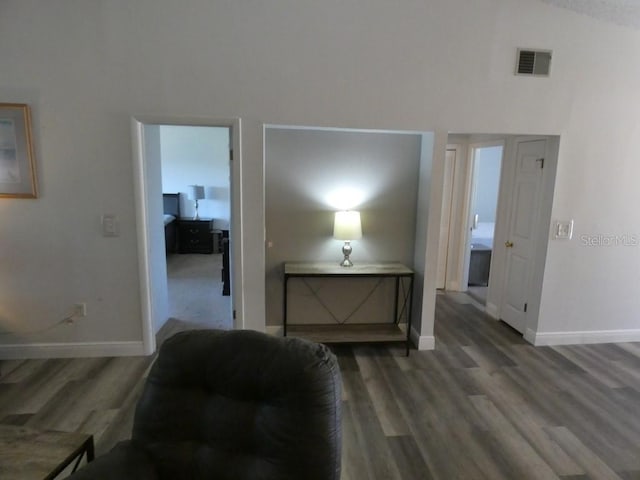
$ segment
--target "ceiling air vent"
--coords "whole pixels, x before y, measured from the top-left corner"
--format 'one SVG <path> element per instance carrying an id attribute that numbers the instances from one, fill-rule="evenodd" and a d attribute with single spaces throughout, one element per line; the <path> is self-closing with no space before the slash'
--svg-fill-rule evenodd
<path id="1" fill-rule="evenodd" d="M 516 71 L 516 75 L 541 76 L 549 76 L 552 53 L 552 51 L 544 50 L 518 49 L 518 53 Z"/>

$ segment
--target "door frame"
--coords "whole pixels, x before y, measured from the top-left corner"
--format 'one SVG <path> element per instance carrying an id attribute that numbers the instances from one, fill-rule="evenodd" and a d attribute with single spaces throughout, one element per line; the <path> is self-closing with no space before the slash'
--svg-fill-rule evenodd
<path id="1" fill-rule="evenodd" d="M 470 184 L 472 180 L 469 158 L 473 158 L 471 147 L 480 144 L 490 144 L 500 140 L 504 145 L 494 241 L 491 262 L 491 267 L 485 312 L 494 319 L 499 319 L 504 287 L 505 249 L 504 245 L 508 232 L 508 204 L 513 188 L 513 165 L 517 142 L 544 139 L 548 140 L 543 180 L 538 226 L 534 250 L 535 259 L 533 268 L 524 339 L 534 344 L 538 322 L 547 250 L 549 246 L 553 203 L 561 137 L 557 134 L 450 134 L 447 146 L 456 145 L 461 149 L 460 161 L 466 161 L 459 170 L 461 174 L 464 169 L 464 178 L 460 178 L 455 187 L 454 207 L 456 218 L 455 223 L 454 240 L 461 243 L 450 247 L 454 270 L 451 280 L 447 282 L 447 290 L 465 291 L 466 287 L 461 278 L 466 269 L 463 261 L 470 232 L 467 228 L 470 221 Z"/>
<path id="2" fill-rule="evenodd" d="M 462 204 L 461 227 L 461 237 L 462 241 L 459 247 L 458 258 L 463 260 L 459 262 L 457 276 L 460 280 L 460 291 L 468 291 L 468 282 L 470 262 L 471 244 L 471 228 L 472 220 L 471 203 L 473 199 L 475 191 L 474 181 L 476 168 L 475 165 L 475 153 L 477 149 L 484 148 L 495 147 L 499 146 L 503 148 L 500 172 L 500 183 L 496 213 L 496 230 L 498 223 L 502 193 L 502 182 L 505 165 L 506 139 L 501 139 L 497 140 L 493 140 L 474 142 L 468 144 L 467 153 L 467 159 L 465 173 L 465 180 L 464 195 Z M 487 296 L 491 287 L 491 275 L 488 284 Z M 493 265 L 494 259 L 493 251 L 492 253 L 490 271 Z M 495 244 L 495 231 L 494 233 L 494 246 Z"/>
<path id="3" fill-rule="evenodd" d="M 154 352 L 156 348 L 154 317 L 156 310 L 156 300 L 153 294 L 153 283 L 150 253 L 152 247 L 150 219 L 148 213 L 149 205 L 151 201 L 148 175 L 149 167 L 144 145 L 144 125 L 167 125 L 219 127 L 230 128 L 230 143 L 233 153 L 230 170 L 230 255 L 231 265 L 230 270 L 232 315 L 235 329 L 240 329 L 244 327 L 242 308 L 244 304 L 242 281 L 241 182 L 241 122 L 239 118 L 229 119 L 192 118 L 165 116 L 149 116 L 143 115 L 131 117 L 132 144 L 133 152 L 134 187 L 136 210 L 137 233 L 141 310 L 141 321 L 144 353 L 148 355 Z"/>
<path id="4" fill-rule="evenodd" d="M 443 196 L 441 210 L 441 216 L 446 206 L 448 207 L 449 213 L 447 221 L 446 236 L 446 242 L 442 241 L 443 230 L 441 217 L 441 224 L 438 265 L 437 288 L 440 289 L 440 262 L 443 262 L 444 266 L 443 290 L 447 290 L 451 289 L 449 285 L 453 274 L 452 267 L 456 258 L 454 253 L 456 248 L 452 245 L 455 234 L 455 225 L 457 196 L 455 186 L 459 168 L 461 147 L 457 144 L 447 144 L 445 155 L 445 173 L 448 166 L 447 153 L 450 151 L 454 152 L 454 157 L 450 168 L 452 169 L 450 181 L 444 176 Z M 449 194 L 447 199 L 444 194 L 449 188 Z M 441 258 L 442 254 L 445 258 Z"/>

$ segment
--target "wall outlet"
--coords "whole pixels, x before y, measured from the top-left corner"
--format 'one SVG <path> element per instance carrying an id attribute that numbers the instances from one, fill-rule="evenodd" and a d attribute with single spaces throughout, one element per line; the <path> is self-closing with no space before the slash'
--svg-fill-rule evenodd
<path id="1" fill-rule="evenodd" d="M 87 311 L 86 307 L 86 303 L 75 303 L 73 307 L 73 312 L 71 316 L 71 317 L 75 318 L 79 318 L 86 317 Z"/>

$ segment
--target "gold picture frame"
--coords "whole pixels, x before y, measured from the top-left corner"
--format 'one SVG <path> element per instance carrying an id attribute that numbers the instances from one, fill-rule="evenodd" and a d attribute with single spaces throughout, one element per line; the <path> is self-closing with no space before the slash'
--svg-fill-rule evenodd
<path id="1" fill-rule="evenodd" d="M 37 188 L 34 151 L 32 137 L 30 107 L 26 104 L 0 103 L 0 198 L 37 198 Z"/>

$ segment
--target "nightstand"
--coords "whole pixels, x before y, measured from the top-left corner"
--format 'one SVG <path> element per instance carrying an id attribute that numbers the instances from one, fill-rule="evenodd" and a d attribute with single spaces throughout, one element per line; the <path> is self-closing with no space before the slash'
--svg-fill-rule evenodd
<path id="1" fill-rule="evenodd" d="M 180 219 L 178 223 L 179 253 L 198 253 L 209 254 L 213 253 L 213 236 L 212 219 L 200 219 L 196 220 L 188 219 Z"/>

